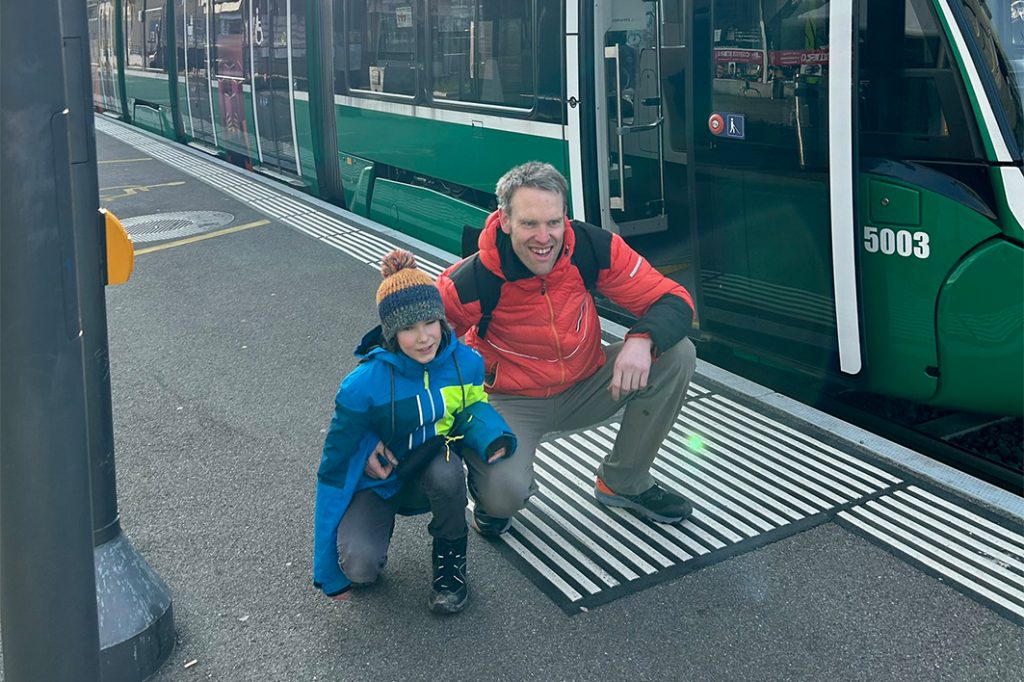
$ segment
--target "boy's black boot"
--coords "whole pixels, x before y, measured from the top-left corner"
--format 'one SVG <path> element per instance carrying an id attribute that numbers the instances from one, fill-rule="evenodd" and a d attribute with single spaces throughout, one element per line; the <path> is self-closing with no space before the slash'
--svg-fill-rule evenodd
<path id="1" fill-rule="evenodd" d="M 456 540 L 446 540 L 434 537 L 432 554 L 433 572 L 432 589 L 428 601 L 428 606 L 432 612 L 442 614 L 457 613 L 465 607 L 468 601 L 469 592 L 466 577 L 466 556 L 467 540 L 465 536 Z"/>

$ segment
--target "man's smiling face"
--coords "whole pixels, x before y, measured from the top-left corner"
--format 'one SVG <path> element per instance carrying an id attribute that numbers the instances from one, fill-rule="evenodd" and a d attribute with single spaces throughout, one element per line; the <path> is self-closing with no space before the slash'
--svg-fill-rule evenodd
<path id="1" fill-rule="evenodd" d="M 551 272 L 562 249 L 565 231 L 565 199 L 560 193 L 529 187 L 520 187 L 512 195 L 507 212 L 503 210 L 500 214 L 501 229 L 510 237 L 514 251 L 526 267 L 535 275 L 543 277 Z"/>

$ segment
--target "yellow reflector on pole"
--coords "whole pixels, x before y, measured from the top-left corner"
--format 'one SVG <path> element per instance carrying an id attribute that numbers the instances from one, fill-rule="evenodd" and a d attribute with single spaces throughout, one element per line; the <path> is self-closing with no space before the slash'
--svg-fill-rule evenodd
<path id="1" fill-rule="evenodd" d="M 132 241 L 126 230 L 113 213 L 101 208 L 100 213 L 104 215 L 106 231 L 107 279 L 107 284 L 121 284 L 127 282 L 133 269 L 134 261 L 134 250 Z"/>

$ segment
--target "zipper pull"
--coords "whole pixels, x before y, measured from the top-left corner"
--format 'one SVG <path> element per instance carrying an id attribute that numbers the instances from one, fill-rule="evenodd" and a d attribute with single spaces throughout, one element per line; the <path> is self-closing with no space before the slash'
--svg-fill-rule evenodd
<path id="1" fill-rule="evenodd" d="M 541 281 L 541 287 L 540 291 L 541 295 L 546 295 L 546 279 L 542 278 Z"/>
<path id="2" fill-rule="evenodd" d="M 428 372 L 425 368 L 423 377 L 424 381 L 424 386 L 429 392 L 429 374 Z"/>

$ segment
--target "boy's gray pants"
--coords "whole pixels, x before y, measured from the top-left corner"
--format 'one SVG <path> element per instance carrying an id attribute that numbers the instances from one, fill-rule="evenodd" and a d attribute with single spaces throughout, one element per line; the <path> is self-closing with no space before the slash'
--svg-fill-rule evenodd
<path id="1" fill-rule="evenodd" d="M 528 500 L 537 490 L 533 470 L 536 447 L 545 434 L 556 431 L 568 431 L 587 427 L 608 419 L 625 406 L 618 435 L 611 453 L 595 472 L 615 493 L 630 495 L 641 493 L 655 483 L 649 469 L 680 410 L 696 365 L 696 352 L 691 341 L 685 338 L 652 362 L 647 387 L 613 400 L 608 390 L 616 357 L 622 346 L 622 341 L 605 348 L 606 362 L 595 374 L 560 394 L 549 398 L 534 398 L 492 393 L 488 399 L 505 419 L 518 441 L 515 455 L 487 465 L 476 453 L 466 452 L 470 493 L 477 502 L 477 511 L 493 518 L 507 518 L 526 506 Z"/>
<path id="2" fill-rule="evenodd" d="M 385 565 L 396 516 L 400 509 L 421 509 L 429 505 L 432 515 L 427 531 L 434 538 L 454 541 L 467 535 L 465 509 L 467 504 L 466 483 L 462 460 L 453 454 L 448 460 L 439 454 L 417 478 L 406 482 L 397 494 L 386 500 L 369 488 L 356 492 L 344 514 L 338 529 L 338 547 L 341 567 L 347 577 L 356 585 L 373 583 Z"/>

